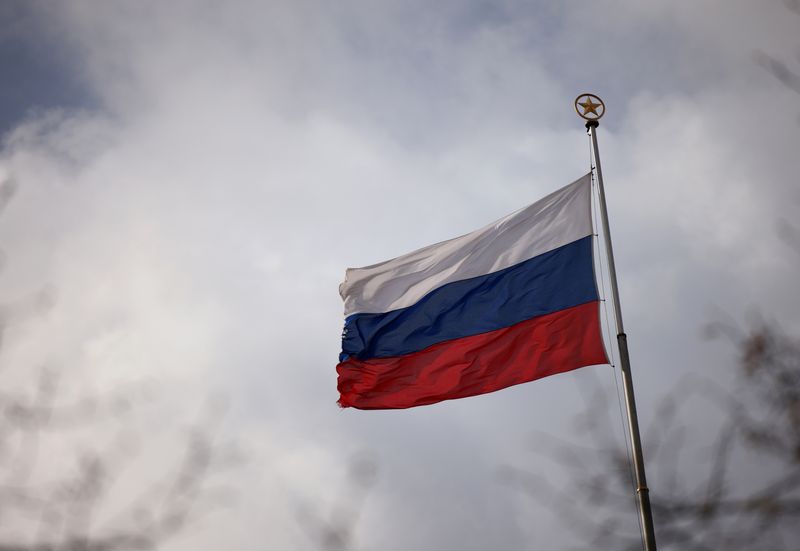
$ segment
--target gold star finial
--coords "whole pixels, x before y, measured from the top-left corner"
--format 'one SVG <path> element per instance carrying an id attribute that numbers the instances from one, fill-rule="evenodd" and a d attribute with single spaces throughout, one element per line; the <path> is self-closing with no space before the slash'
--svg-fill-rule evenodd
<path id="1" fill-rule="evenodd" d="M 601 104 L 592 102 L 591 97 L 587 97 L 585 101 L 578 104 L 584 108 L 584 115 L 591 113 L 595 115 L 598 115 L 596 108 Z"/>
<path id="2" fill-rule="evenodd" d="M 575 101 L 575 108 L 579 115 L 584 119 L 588 121 L 595 121 L 601 118 L 604 114 L 605 110 L 605 106 L 602 100 L 597 95 L 585 93 L 578 96 Z"/>

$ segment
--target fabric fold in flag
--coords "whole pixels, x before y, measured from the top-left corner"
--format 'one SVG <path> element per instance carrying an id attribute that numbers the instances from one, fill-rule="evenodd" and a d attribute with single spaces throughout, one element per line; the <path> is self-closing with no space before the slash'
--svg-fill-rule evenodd
<path id="1" fill-rule="evenodd" d="M 535 203 L 474 232 L 371 266 L 348 270 L 340 289 L 346 315 L 338 373 L 339 405 L 364 409 L 405 408 L 486 393 L 588 365 L 608 363 L 599 323 L 598 296 L 594 273 L 591 213 L 591 178 L 589 174 Z"/>

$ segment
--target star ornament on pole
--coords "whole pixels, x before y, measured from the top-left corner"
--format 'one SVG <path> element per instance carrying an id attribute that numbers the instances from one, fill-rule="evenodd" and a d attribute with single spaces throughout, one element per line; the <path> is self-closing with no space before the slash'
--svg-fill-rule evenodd
<path id="1" fill-rule="evenodd" d="M 579 116 L 585 120 L 590 122 L 599 120 L 605 114 L 605 106 L 603 101 L 597 96 L 593 94 L 585 93 L 579 95 L 575 100 L 575 108 Z"/>

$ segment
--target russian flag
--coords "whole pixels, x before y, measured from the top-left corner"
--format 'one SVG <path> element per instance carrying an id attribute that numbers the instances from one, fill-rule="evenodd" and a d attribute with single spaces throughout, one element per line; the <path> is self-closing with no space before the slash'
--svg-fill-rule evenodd
<path id="1" fill-rule="evenodd" d="M 535 203 L 474 232 L 368 267 L 348 269 L 339 290 L 345 304 L 345 321 L 338 374 L 339 405 L 363 409 L 391 409 L 411 407 L 482 394 L 589 365 L 608 363 L 599 322 L 599 300 L 594 271 L 591 214 L 591 178 L 589 174 Z"/>

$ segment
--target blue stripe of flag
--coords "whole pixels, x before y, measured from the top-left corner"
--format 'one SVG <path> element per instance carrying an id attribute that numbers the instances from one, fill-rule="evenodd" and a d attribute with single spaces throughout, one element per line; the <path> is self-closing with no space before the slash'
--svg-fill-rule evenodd
<path id="1" fill-rule="evenodd" d="M 346 319 L 340 361 L 352 356 L 362 360 L 410 354 L 441 342 L 501 329 L 534 317 L 555 312 L 599 299 L 593 269 L 592 236 L 581 239 L 497 272 L 447 284 L 430 292 L 412 306 L 384 313 L 355 314 Z"/>

